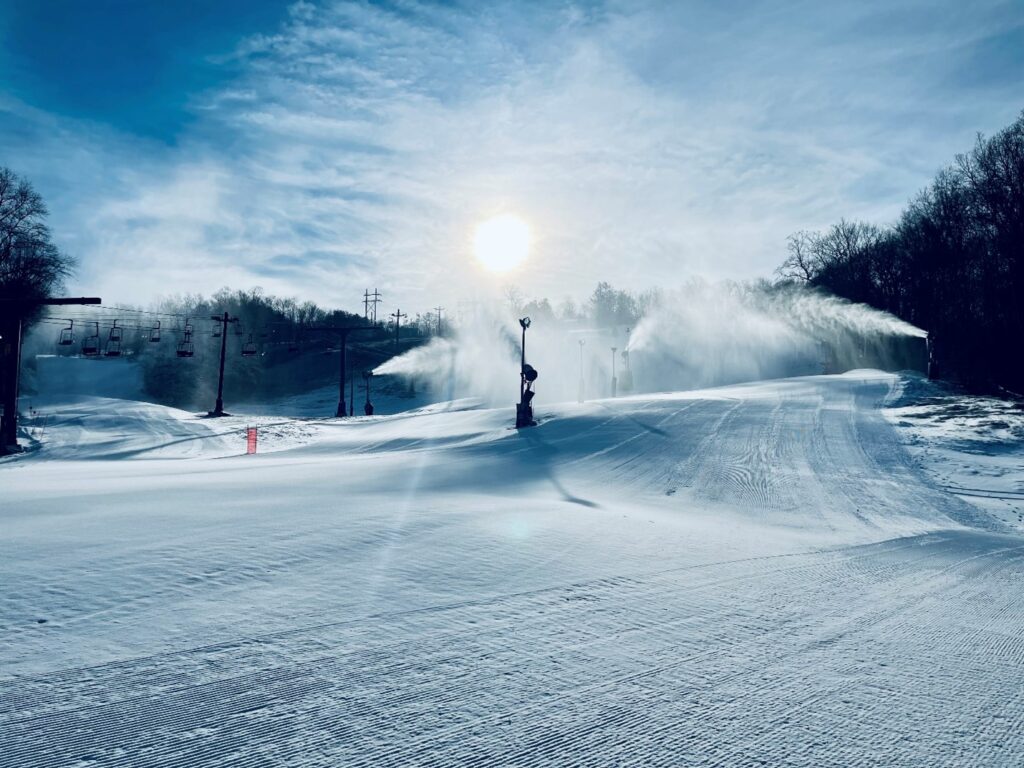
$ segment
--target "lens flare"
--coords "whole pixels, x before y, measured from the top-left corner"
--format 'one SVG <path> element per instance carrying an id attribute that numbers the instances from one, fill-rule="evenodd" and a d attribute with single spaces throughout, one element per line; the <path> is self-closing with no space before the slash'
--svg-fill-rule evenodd
<path id="1" fill-rule="evenodd" d="M 498 273 L 510 271 L 521 264 L 528 257 L 530 246 L 530 229 L 526 222 L 513 214 L 503 214 L 487 220 L 477 227 L 474 239 L 474 252 L 477 259 L 487 270 Z"/>

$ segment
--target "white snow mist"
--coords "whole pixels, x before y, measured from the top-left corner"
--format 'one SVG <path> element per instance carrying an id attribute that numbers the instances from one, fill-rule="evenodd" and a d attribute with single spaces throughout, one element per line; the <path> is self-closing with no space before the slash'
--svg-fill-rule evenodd
<path id="1" fill-rule="evenodd" d="M 871 367 L 899 368 L 917 364 L 917 356 L 923 356 L 925 332 L 887 313 L 801 288 L 771 289 L 726 283 L 712 284 L 695 281 L 679 289 L 660 293 L 634 327 L 589 328 L 583 323 L 537 318 L 527 333 L 527 360 L 539 370 L 538 402 L 576 400 L 581 388 L 586 399 L 611 396 L 613 357 L 619 394 L 697 388 L 744 381 Z M 433 389 L 437 399 L 478 398 L 489 404 L 507 404 L 517 400 L 520 332 L 514 313 L 494 309 L 459 324 L 452 338 L 439 338 L 382 364 L 374 373 L 405 376 Z"/>

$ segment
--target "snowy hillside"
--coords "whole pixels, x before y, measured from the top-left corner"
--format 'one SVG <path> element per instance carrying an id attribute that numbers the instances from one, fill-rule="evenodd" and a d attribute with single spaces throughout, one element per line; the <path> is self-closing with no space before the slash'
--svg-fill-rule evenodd
<path id="1" fill-rule="evenodd" d="M 539 428 L 510 430 L 511 409 L 482 409 L 465 402 L 352 421 L 244 415 L 217 421 L 133 401 L 77 397 L 51 404 L 36 450 L 0 465 L 0 734 L 0 766 L 713 765 L 1017 765 L 1024 761 L 1020 691 L 1024 681 L 1024 540 L 1013 523 L 952 493 L 903 446 L 908 437 L 888 421 L 905 390 L 896 375 L 861 372 L 555 406 L 538 402 Z M 261 453 L 245 457 L 243 427 L 261 423 Z M 1005 482 L 1021 483 L 1021 466 L 1006 465 Z"/>

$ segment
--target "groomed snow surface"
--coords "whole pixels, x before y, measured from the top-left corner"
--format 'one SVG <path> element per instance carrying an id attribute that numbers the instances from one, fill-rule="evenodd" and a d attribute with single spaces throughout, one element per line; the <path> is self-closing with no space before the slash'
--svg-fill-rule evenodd
<path id="1" fill-rule="evenodd" d="M 927 431 L 900 430 L 908 380 L 876 372 L 861 372 L 538 408 L 541 426 L 518 433 L 508 428 L 513 409 L 486 410 L 462 403 L 351 421 L 259 418 L 265 439 L 257 456 L 243 456 L 245 416 L 215 421 L 145 403 L 80 396 L 39 402 L 33 451 L 0 465 L 0 766 L 775 766 L 1020 766 L 1024 759 L 1024 535 L 1010 514 L 996 514 L 945 487 L 953 483 L 929 462 Z M 1021 489 L 1021 463 L 1000 463 L 1000 489 Z"/>

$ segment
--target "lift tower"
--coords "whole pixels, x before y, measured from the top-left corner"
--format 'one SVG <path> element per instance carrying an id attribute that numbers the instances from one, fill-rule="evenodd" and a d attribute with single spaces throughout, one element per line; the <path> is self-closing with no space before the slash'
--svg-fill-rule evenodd
<path id="1" fill-rule="evenodd" d="M 337 327 L 333 326 L 313 327 L 307 330 L 314 331 L 321 331 L 331 333 L 337 336 L 339 340 L 340 350 L 339 383 L 339 399 L 336 412 L 336 417 L 345 417 L 351 415 L 347 405 L 345 397 L 347 358 L 347 340 L 350 333 L 355 331 L 374 330 L 376 326 L 367 325 L 363 326 L 355 326 Z"/>
<path id="2" fill-rule="evenodd" d="M 41 306 L 86 305 L 100 305 L 102 300 L 97 297 L 83 297 L 71 298 L 45 297 L 37 299 L 0 299 L 0 366 L 0 390 L 3 400 L 3 415 L 0 419 L 0 456 L 20 451 L 17 442 L 17 404 L 19 389 L 22 336 L 24 319 Z"/>

